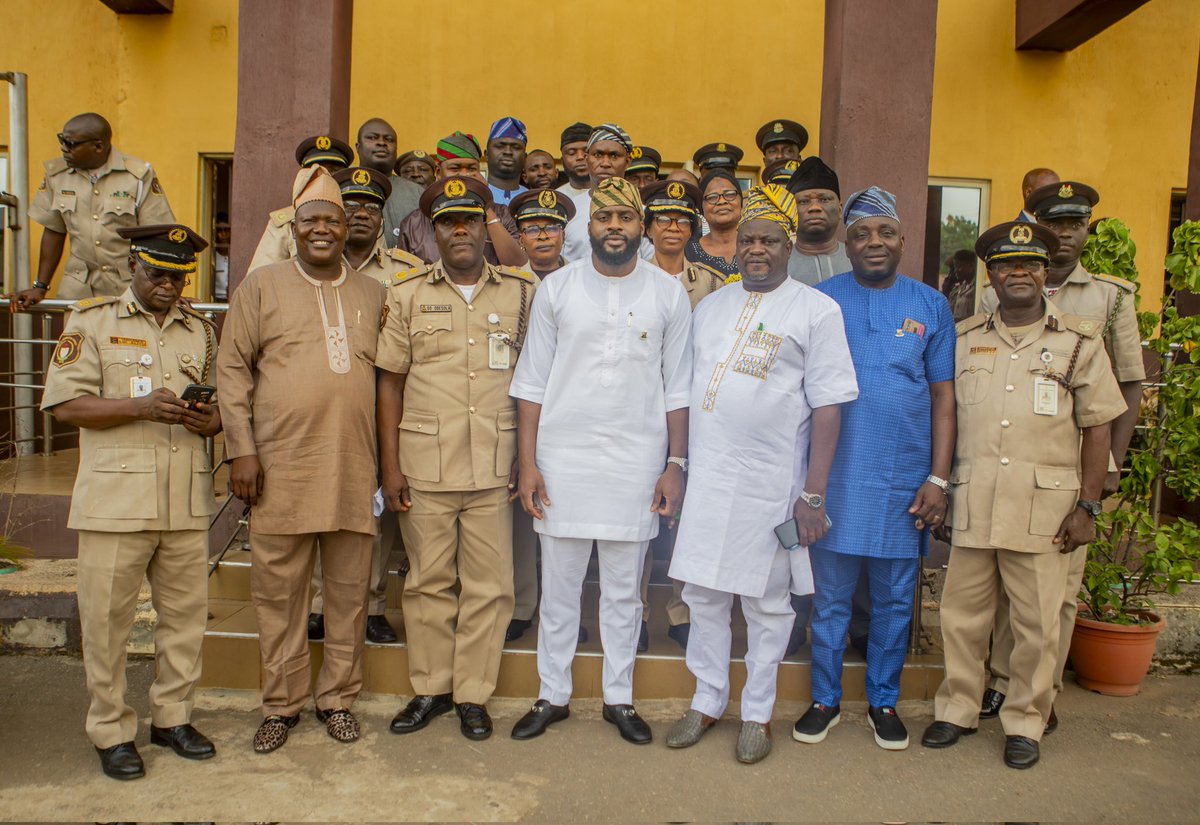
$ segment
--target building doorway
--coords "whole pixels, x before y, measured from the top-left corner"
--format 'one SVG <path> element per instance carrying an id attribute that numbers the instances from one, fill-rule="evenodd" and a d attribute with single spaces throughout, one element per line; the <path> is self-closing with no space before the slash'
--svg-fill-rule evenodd
<path id="1" fill-rule="evenodd" d="M 211 245 L 202 253 L 196 285 L 196 297 L 203 302 L 215 301 L 222 303 L 227 301 L 230 231 L 230 208 L 233 156 L 228 153 L 207 153 L 201 155 L 199 198 L 200 233 Z"/>
<path id="2" fill-rule="evenodd" d="M 928 201 L 925 231 L 925 259 L 923 263 L 922 279 L 928 285 L 938 290 L 947 272 L 946 260 L 963 249 L 973 252 L 975 243 L 982 231 L 989 226 L 990 181 L 973 179 L 930 178 L 928 188 Z M 976 263 L 976 308 L 981 294 L 983 269 Z"/>

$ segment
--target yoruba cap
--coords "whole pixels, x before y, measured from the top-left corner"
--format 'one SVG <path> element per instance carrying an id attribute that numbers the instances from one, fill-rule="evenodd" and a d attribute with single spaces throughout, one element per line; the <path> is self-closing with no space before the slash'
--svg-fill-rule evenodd
<path id="1" fill-rule="evenodd" d="M 766 147 L 774 143 L 787 142 L 796 144 L 800 150 L 804 149 L 808 142 L 809 138 L 807 130 L 800 124 L 792 120 L 778 119 L 764 124 L 758 131 L 755 138 L 756 144 L 760 150 L 765 152 Z"/>
<path id="2" fill-rule="evenodd" d="M 524 192 L 514 198 L 509 205 L 509 210 L 516 221 L 539 218 L 545 218 L 565 224 L 575 217 L 576 209 L 571 199 L 552 189 L 543 188 Z"/>
<path id="3" fill-rule="evenodd" d="M 775 184 L 767 184 L 763 186 L 751 189 L 747 194 L 739 223 L 739 227 L 753 220 L 766 220 L 774 222 L 782 226 L 787 234 L 791 235 L 795 233 L 798 225 L 798 213 L 794 197 L 785 187 Z"/>
<path id="4" fill-rule="evenodd" d="M 482 156 L 481 148 L 473 135 L 459 131 L 457 131 L 437 142 L 437 155 L 442 159 L 462 158 L 479 160 Z"/>
<path id="5" fill-rule="evenodd" d="M 561 134 L 560 147 L 570 143 L 583 142 L 588 142 L 594 128 L 590 125 L 582 122 L 577 122 L 563 129 Z"/>
<path id="6" fill-rule="evenodd" d="M 629 152 L 630 160 L 625 172 L 649 170 L 657 173 L 661 165 L 661 154 L 653 148 L 645 146 L 636 146 Z"/>
<path id="7" fill-rule="evenodd" d="M 1020 221 L 1004 223 L 991 227 L 980 236 L 975 245 L 975 254 L 987 264 L 996 261 L 1020 258 L 1035 258 L 1047 263 L 1060 246 L 1057 235 L 1046 226 Z"/>
<path id="8" fill-rule="evenodd" d="M 835 171 L 816 156 L 810 156 L 802 161 L 791 177 L 788 188 L 794 195 L 807 190 L 820 189 L 832 191 L 840 197 L 839 179 Z"/>
<path id="9" fill-rule="evenodd" d="M 374 169 L 358 167 L 352 167 L 335 172 L 333 177 L 339 185 L 343 199 L 358 197 L 363 197 L 385 204 L 391 192 L 391 184 L 386 176 Z"/>
<path id="10" fill-rule="evenodd" d="M 419 161 L 428 165 L 432 170 L 436 171 L 437 167 L 437 161 L 431 154 L 419 149 L 415 149 L 406 152 L 398 157 L 394 169 L 397 171 L 405 165 L 412 161 Z"/>
<path id="11" fill-rule="evenodd" d="M 854 193 L 845 201 L 843 208 L 843 221 L 848 228 L 861 219 L 873 217 L 887 217 L 899 222 L 898 214 L 896 210 L 896 197 L 891 193 L 876 186 L 872 186 Z"/>
<path id="12" fill-rule="evenodd" d="M 1048 219 L 1073 216 L 1091 217 L 1092 209 L 1098 202 L 1100 198 L 1096 190 L 1085 184 L 1072 181 L 1063 181 L 1041 187 L 1031 192 L 1025 202 L 1025 209 L 1038 217 Z"/>
<path id="13" fill-rule="evenodd" d="M 305 167 L 298 172 L 293 185 L 293 207 L 298 208 L 307 203 L 315 201 L 324 201 L 344 209 L 339 186 L 330 173 L 324 167 L 317 165 Z"/>
<path id="14" fill-rule="evenodd" d="M 341 167 L 350 166 L 354 161 L 355 156 L 353 150 L 346 142 L 327 135 L 308 137 L 298 145 L 295 154 L 297 163 L 301 166 L 307 166 L 320 163 L 327 163 Z"/>
<path id="15" fill-rule="evenodd" d="M 644 211 L 637 187 L 632 183 L 620 177 L 611 177 L 599 183 L 591 192 L 591 198 L 589 216 L 602 209 L 615 206 L 623 206 L 631 208 L 640 214 Z"/>
<path id="16" fill-rule="evenodd" d="M 764 184 L 774 184 L 787 187 L 801 162 L 794 159 L 780 159 L 767 164 L 763 171 L 761 176 Z"/>
<path id="17" fill-rule="evenodd" d="M 495 121 L 492 125 L 487 140 L 488 144 L 497 139 L 514 139 L 522 143 L 528 143 L 526 125 L 517 118 L 509 116 Z"/>
<path id="18" fill-rule="evenodd" d="M 180 224 L 157 224 L 117 228 L 117 235 L 130 241 L 130 251 L 145 267 L 190 273 L 197 270 L 197 255 L 209 246 L 206 240 L 187 226 Z"/>
<path id="19" fill-rule="evenodd" d="M 718 142 L 704 145 L 693 154 L 693 163 L 704 172 L 717 168 L 724 168 L 735 169 L 744 156 L 743 150 L 732 144 Z"/>
<path id="20" fill-rule="evenodd" d="M 433 182 L 423 193 L 419 202 L 419 207 L 422 213 L 434 221 L 443 216 L 453 214 L 474 214 L 483 216 L 487 208 L 493 204 L 493 198 L 489 187 L 477 178 L 464 176 L 455 176 Z"/>
<path id="21" fill-rule="evenodd" d="M 607 123 L 594 127 L 588 139 L 588 149 L 600 141 L 613 141 L 622 145 L 628 155 L 632 150 L 633 145 L 630 137 L 620 126 L 612 123 Z"/>

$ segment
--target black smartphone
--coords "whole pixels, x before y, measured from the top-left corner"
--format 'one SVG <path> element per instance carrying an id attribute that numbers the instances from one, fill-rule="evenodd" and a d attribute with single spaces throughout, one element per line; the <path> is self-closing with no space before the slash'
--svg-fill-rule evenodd
<path id="1" fill-rule="evenodd" d="M 217 389 L 210 385 L 198 384 L 192 383 L 187 386 L 180 397 L 184 401 L 188 403 L 190 407 L 194 408 L 197 403 L 209 404 Z"/>
<path id="2" fill-rule="evenodd" d="M 801 545 L 798 533 L 798 527 L 795 518 L 791 518 L 773 529 L 781 545 L 786 549 L 790 551 L 798 549 Z M 825 517 L 827 528 L 832 528 L 832 522 L 827 513 Z"/>

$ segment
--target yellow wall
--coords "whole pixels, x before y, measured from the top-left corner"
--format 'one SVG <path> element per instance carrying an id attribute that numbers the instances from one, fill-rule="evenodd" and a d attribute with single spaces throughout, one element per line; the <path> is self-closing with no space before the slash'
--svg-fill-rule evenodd
<path id="1" fill-rule="evenodd" d="M 432 148 L 436 138 L 461 127 L 483 139 L 493 118 L 515 114 L 530 126 L 530 146 L 556 149 L 560 129 L 572 121 L 614 120 L 672 161 L 685 160 L 702 143 L 721 139 L 746 148 L 748 163 L 758 162 L 752 136 L 760 123 L 787 115 L 811 128 L 810 152 L 818 150 L 823 12 L 821 0 L 738 0 L 656 0 L 641 10 L 572 0 L 459 0 L 450 14 L 407 0 L 355 0 L 350 130 L 370 116 L 386 116 L 399 131 L 401 146 Z M 1200 27 L 1195 0 L 1155 0 L 1067 55 L 1015 52 L 1013 0 L 942 0 L 939 7 L 930 175 L 991 180 L 991 218 L 1004 221 L 1018 212 L 1020 176 L 1040 164 L 1096 186 L 1103 196 L 1099 213 L 1124 218 L 1133 230 L 1149 303 L 1159 297 L 1170 193 L 1185 184 Z M 0 39 L 0 68 L 29 72 L 33 186 L 40 180 L 40 161 L 57 153 L 53 137 L 70 115 L 93 108 L 113 120 L 117 147 L 154 163 L 180 220 L 198 224 L 199 153 L 233 151 L 236 105 L 237 0 L 186 0 L 168 17 L 117 16 L 96 0 L 5 0 Z"/>

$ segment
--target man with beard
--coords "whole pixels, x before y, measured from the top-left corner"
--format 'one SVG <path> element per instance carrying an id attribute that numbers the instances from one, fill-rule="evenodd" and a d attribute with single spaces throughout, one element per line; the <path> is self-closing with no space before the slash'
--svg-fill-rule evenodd
<path id="1" fill-rule="evenodd" d="M 434 182 L 437 168 L 436 158 L 423 150 L 417 149 L 406 152 L 398 157 L 394 169 L 395 174 L 417 184 L 423 190 Z"/>
<path id="2" fill-rule="evenodd" d="M 491 127 L 486 145 L 487 159 L 487 182 L 496 203 L 508 206 L 513 198 L 527 189 L 520 183 L 526 157 L 527 135 L 526 128 L 523 122 L 513 117 L 504 117 L 494 122 Z"/>
<path id="3" fill-rule="evenodd" d="M 845 244 L 836 239 L 841 208 L 839 184 L 837 174 L 818 157 L 812 156 L 803 161 L 793 174 L 788 187 L 796 198 L 799 220 L 795 247 L 789 260 L 788 271 L 790 277 L 812 286 L 851 269 L 850 263 L 845 251 Z"/>
<path id="4" fill-rule="evenodd" d="M 396 230 L 404 218 L 416 210 L 423 187 L 399 175 L 395 170 L 397 163 L 397 139 L 395 130 L 387 121 L 380 118 L 370 118 L 359 127 L 355 146 L 361 166 L 375 171 L 389 178 L 391 188 L 383 214 L 384 237 L 388 246 L 395 246 L 398 235 Z"/>
<path id="5" fill-rule="evenodd" d="M 537 149 L 530 152 L 526 155 L 522 177 L 523 184 L 530 190 L 548 188 L 554 188 L 554 184 L 558 177 L 558 172 L 552 155 L 545 150 Z"/>
<path id="6" fill-rule="evenodd" d="M 667 736 L 668 747 L 681 748 L 695 744 L 726 710 L 730 693 L 731 609 L 737 595 L 747 622 L 746 682 L 741 695 L 741 726 L 734 755 L 742 763 L 755 763 L 769 755 L 778 667 L 785 654 L 793 620 L 789 589 L 813 592 L 807 547 L 827 532 L 822 496 L 837 446 L 842 406 L 859 394 L 839 311 L 835 302 L 787 279 L 786 267 L 797 215 L 792 197 L 782 186 L 770 185 L 749 192 L 738 230 L 737 254 L 743 279 L 705 300 L 695 311 L 689 447 L 692 467 L 671 576 L 685 582 L 682 595 L 691 612 L 692 630 L 687 650 L 687 666 L 697 679 L 691 708 Z M 781 544 L 774 527 L 793 520 L 796 546 Z"/>
<path id="7" fill-rule="evenodd" d="M 45 176 L 29 208 L 29 218 L 43 225 L 37 274 L 30 288 L 4 297 L 12 299 L 14 309 L 32 306 L 46 297 L 69 236 L 70 252 L 57 293 L 59 298 L 73 300 L 96 296 L 120 296 L 131 281 L 127 263 L 129 243 L 117 230 L 142 225 L 171 224 L 175 220 L 163 190 L 150 164 L 114 149 L 109 121 L 98 114 L 88 113 L 71 117 L 57 137 L 63 156 L 45 163 Z"/>
<path id="8" fill-rule="evenodd" d="M 625 178 L 635 184 L 640 191 L 650 184 L 658 180 L 659 169 L 661 165 L 661 155 L 657 150 L 646 146 L 634 146 L 630 154 L 630 161 L 625 172 Z"/>
<path id="9" fill-rule="evenodd" d="M 577 644 L 581 591 L 594 540 L 599 547 L 601 636 L 604 649 L 604 719 L 617 726 L 623 738 L 638 745 L 651 742 L 651 730 L 633 707 L 632 677 L 641 617 L 639 583 L 649 540 L 657 534 L 660 514 L 675 519 L 682 499 L 686 466 L 687 416 L 690 376 L 690 309 L 684 288 L 674 279 L 636 255 L 642 231 L 642 206 L 636 187 L 619 177 L 608 177 L 591 194 L 589 232 L 592 256 L 568 265 L 543 282 L 535 301 L 526 342 L 510 392 L 518 402 L 519 493 L 522 506 L 533 518 L 542 543 L 543 585 L 538 634 L 539 700 L 512 730 L 514 739 L 532 739 L 569 714 L 572 662 Z"/>
<path id="10" fill-rule="evenodd" d="M 592 126 L 580 121 L 565 128 L 561 134 L 560 147 L 562 165 L 568 180 L 558 190 L 572 199 L 589 191 L 592 185 L 588 165 L 588 142 L 593 130 Z"/>
<path id="11" fill-rule="evenodd" d="M 612 178 L 623 178 L 629 162 L 633 145 L 629 136 L 619 125 L 607 123 L 594 128 L 587 142 L 586 160 L 591 186 L 595 187 L 605 180 Z M 585 216 L 590 209 L 595 188 L 572 197 L 576 210 L 576 217 L 566 226 L 563 256 L 568 263 L 587 258 L 592 254 L 589 232 L 589 222 Z M 639 243 L 639 255 L 649 261 L 653 255 L 653 248 L 643 236 Z"/>

